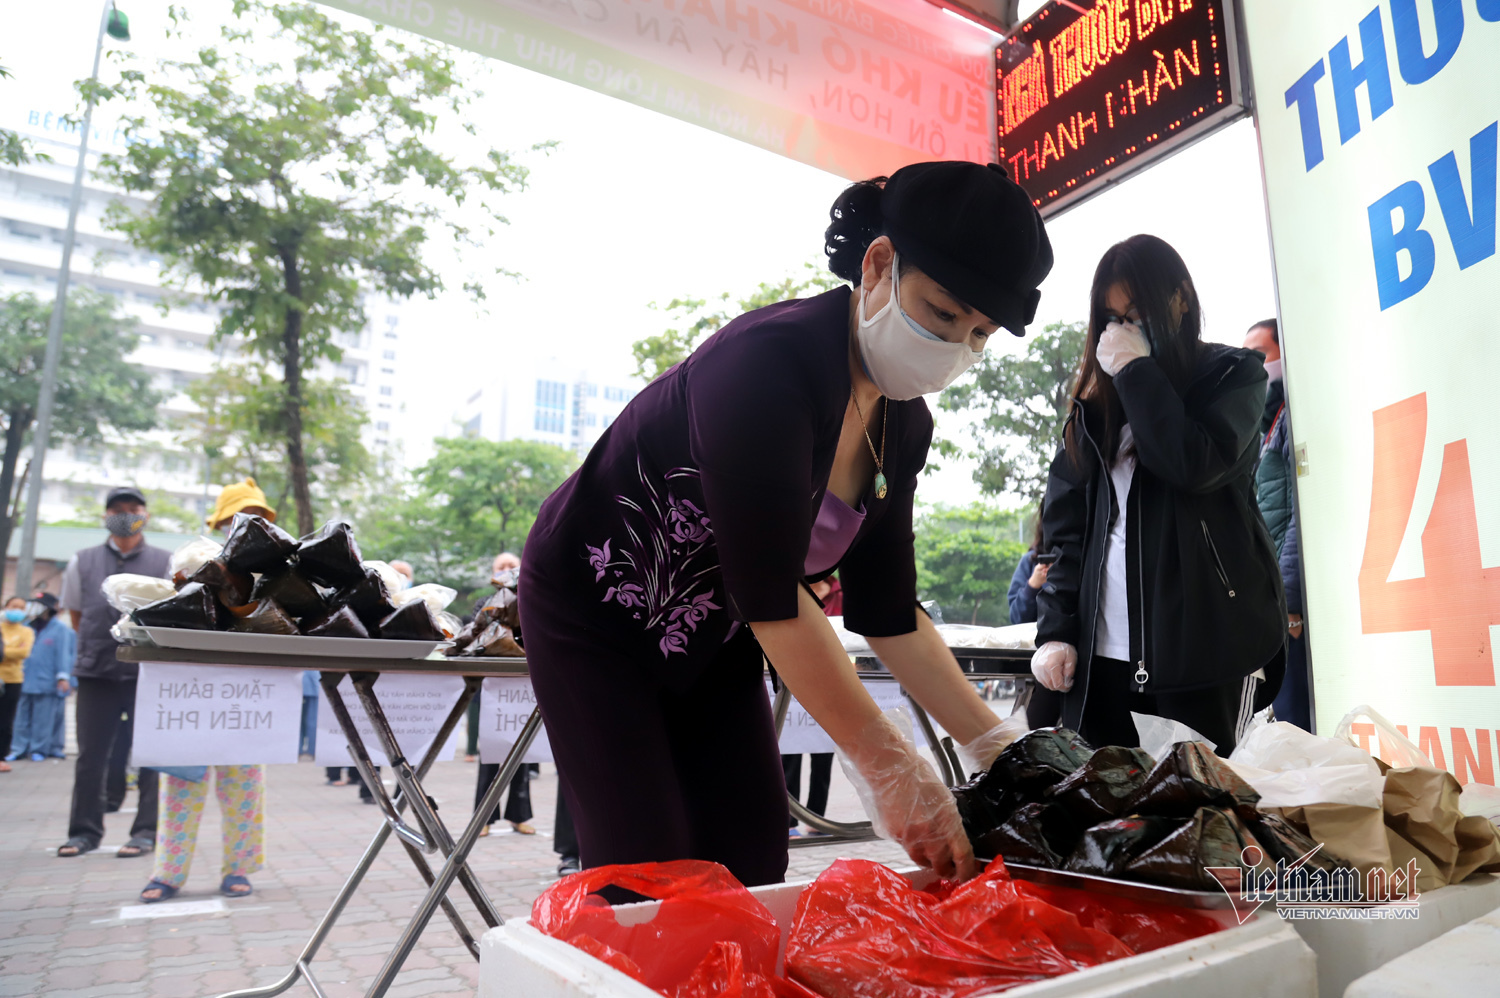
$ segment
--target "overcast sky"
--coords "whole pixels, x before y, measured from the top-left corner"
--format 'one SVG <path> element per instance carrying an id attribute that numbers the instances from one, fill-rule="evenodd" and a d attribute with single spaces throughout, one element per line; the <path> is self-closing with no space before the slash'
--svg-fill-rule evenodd
<path id="1" fill-rule="evenodd" d="M 519 357 L 556 356 L 589 369 L 599 381 L 623 377 L 631 370 L 630 343 L 663 329 L 663 315 L 649 306 L 683 295 L 738 294 L 795 271 L 807 260 L 819 259 L 828 206 L 846 182 L 840 178 L 672 118 L 501 62 L 489 62 L 476 74 L 485 93 L 472 118 L 487 144 L 516 151 L 553 139 L 557 150 L 524 158 L 533 168 L 530 188 L 502 205 L 511 223 L 480 254 L 440 255 L 456 290 L 466 273 L 500 266 L 522 273 L 521 281 L 493 281 L 482 313 L 459 292 L 409 306 L 407 328 L 417 330 L 404 362 L 409 401 L 404 436 L 410 441 L 453 433 L 452 406 Z M 1210 339 L 1238 343 L 1247 325 L 1276 311 L 1257 150 L 1253 125 L 1244 120 L 1048 224 L 1057 264 L 1045 284 L 1036 323 L 1083 318 L 1092 269 L 1107 246 L 1137 232 L 1153 232 L 1178 247 L 1197 281 Z M 4 104 L 71 108 L 70 83 L 88 73 L 100 5 L 76 0 L 51 0 L 46 4 L 11 4 L 0 59 L 17 77 L 4 83 Z M 167 51 L 161 37 L 168 5 L 160 0 L 122 0 L 135 37 L 129 48 L 146 60 Z M 920 487 L 925 502 L 964 502 L 977 496 L 966 466 L 953 464 Z M 220 0 L 203 0 L 190 7 L 201 27 L 213 25 L 229 8 Z M 1025 342 L 997 335 L 990 349 L 1023 350 Z M 940 415 L 939 430 L 961 435 L 964 428 Z M 363 19 L 336 13 L 352 25 Z"/>

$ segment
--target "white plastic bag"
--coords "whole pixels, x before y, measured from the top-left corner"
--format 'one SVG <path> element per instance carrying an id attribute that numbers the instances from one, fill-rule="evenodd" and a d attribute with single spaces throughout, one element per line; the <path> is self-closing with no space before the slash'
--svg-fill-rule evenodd
<path id="1" fill-rule="evenodd" d="M 361 561 L 361 567 L 365 569 L 372 569 L 376 571 L 386 586 L 388 593 L 394 595 L 404 590 L 405 578 L 395 571 L 388 562 L 377 560 Z"/>
<path id="2" fill-rule="evenodd" d="M 1196 741 L 1204 744 L 1212 751 L 1217 745 L 1188 726 L 1177 721 L 1158 716 L 1131 712 L 1141 748 L 1155 760 L 1161 760 L 1170 754 L 1173 745 L 1180 742 Z"/>
<path id="3" fill-rule="evenodd" d="M 207 537 L 200 536 L 187 542 L 174 551 L 169 561 L 168 578 L 175 578 L 179 572 L 184 576 L 190 576 L 207 562 L 218 557 L 222 549 L 221 544 Z"/>
<path id="4" fill-rule="evenodd" d="M 1371 752 L 1394 768 L 1424 767 L 1436 768 L 1430 758 L 1383 716 L 1368 705 L 1359 705 L 1344 716 L 1336 727 L 1334 737 L 1357 747 L 1356 737 L 1351 728 L 1360 717 L 1368 718 L 1375 728 L 1378 752 Z"/>
<path id="5" fill-rule="evenodd" d="M 425 583 L 392 594 L 392 602 L 399 608 L 414 600 L 425 600 L 435 616 L 443 612 L 457 596 L 456 590 L 439 584 Z"/>
<path id="6" fill-rule="evenodd" d="M 135 574 L 117 574 L 106 578 L 101 584 L 101 591 L 110 605 L 120 613 L 127 613 L 153 602 L 172 596 L 176 591 L 171 580 Z"/>
<path id="7" fill-rule="evenodd" d="M 1459 798 L 1459 809 L 1467 816 L 1482 816 L 1494 824 L 1500 825 L 1500 788 L 1472 781 L 1464 787 Z"/>
<path id="8" fill-rule="evenodd" d="M 1324 803 L 1378 808 L 1382 807 L 1384 778 L 1371 755 L 1338 739 L 1319 737 L 1283 721 L 1262 726 L 1246 736 L 1227 760 L 1230 766 L 1261 795 L 1260 808 L 1305 806 Z"/>

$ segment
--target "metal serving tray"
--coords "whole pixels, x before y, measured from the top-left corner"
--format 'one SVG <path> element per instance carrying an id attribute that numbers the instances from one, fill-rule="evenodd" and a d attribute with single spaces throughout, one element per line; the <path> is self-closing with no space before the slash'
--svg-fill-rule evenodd
<path id="1" fill-rule="evenodd" d="M 1188 908 L 1214 910 L 1231 909 L 1235 906 L 1231 896 L 1223 891 L 1197 891 L 1166 887 L 1119 879 L 1030 866 L 1006 861 L 1006 868 L 1014 878 L 1052 886 L 1068 887 L 1135 900 Z"/>
<path id="2" fill-rule="evenodd" d="M 440 642 L 430 641 L 323 637 L 300 635 L 284 635 L 153 627 L 143 628 L 154 643 L 163 648 L 225 653 L 305 655 L 323 657 L 417 659 L 426 658 Z"/>

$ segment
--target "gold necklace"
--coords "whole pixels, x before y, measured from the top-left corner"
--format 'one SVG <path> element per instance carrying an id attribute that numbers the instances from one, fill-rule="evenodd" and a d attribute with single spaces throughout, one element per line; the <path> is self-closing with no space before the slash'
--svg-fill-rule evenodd
<path id="1" fill-rule="evenodd" d="M 883 408 L 882 421 L 882 441 L 878 455 L 868 431 L 862 411 L 853 388 L 851 386 L 851 400 L 854 404 L 870 451 L 877 465 L 877 472 L 874 478 L 875 498 L 879 500 L 885 499 L 888 491 L 886 478 L 883 473 L 883 460 L 889 404 L 888 400 Z"/>

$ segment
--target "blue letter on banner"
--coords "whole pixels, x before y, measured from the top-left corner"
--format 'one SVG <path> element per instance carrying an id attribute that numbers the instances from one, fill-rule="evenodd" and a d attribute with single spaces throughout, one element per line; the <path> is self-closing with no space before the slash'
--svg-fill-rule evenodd
<path id="1" fill-rule="evenodd" d="M 1424 83 L 1444 68 L 1456 52 L 1463 34 L 1464 24 L 1461 0 L 1433 0 L 1432 4 L 1436 26 L 1436 49 L 1430 57 L 1424 54 L 1415 0 L 1392 0 L 1392 17 L 1399 71 L 1404 81 L 1413 85 Z"/>
<path id="2" fill-rule="evenodd" d="M 1368 217 L 1381 311 L 1385 310 L 1421 291 L 1431 279 L 1435 264 L 1435 244 L 1430 234 L 1420 228 L 1425 211 L 1425 197 L 1421 185 L 1416 181 L 1407 181 L 1368 207 Z M 1403 249 L 1409 253 L 1412 265 L 1411 273 L 1404 280 L 1400 276 L 1399 253 Z M 1402 228 L 1398 231 L 1393 228 L 1393 212 L 1398 209 L 1402 211 Z"/>
<path id="3" fill-rule="evenodd" d="M 1329 52 L 1330 71 L 1340 134 L 1341 144 L 1348 143 L 1360 130 L 1361 126 L 1356 96 L 1358 87 L 1363 84 L 1366 88 L 1372 122 L 1392 107 L 1393 98 L 1380 10 L 1378 6 L 1360 21 L 1359 30 L 1362 57 L 1359 65 L 1351 66 L 1348 36 L 1339 41 Z"/>
<path id="4" fill-rule="evenodd" d="M 1429 171 L 1460 269 L 1465 269 L 1496 253 L 1497 135 L 1500 123 L 1493 123 L 1472 137 L 1470 143 L 1472 212 L 1465 195 L 1455 155 L 1451 152 L 1430 166 Z"/>
<path id="5" fill-rule="evenodd" d="M 1287 108 L 1297 105 L 1298 114 L 1304 152 L 1305 170 L 1309 171 L 1325 158 L 1322 146 L 1315 85 L 1325 74 L 1324 61 L 1320 59 L 1284 93 Z"/>

